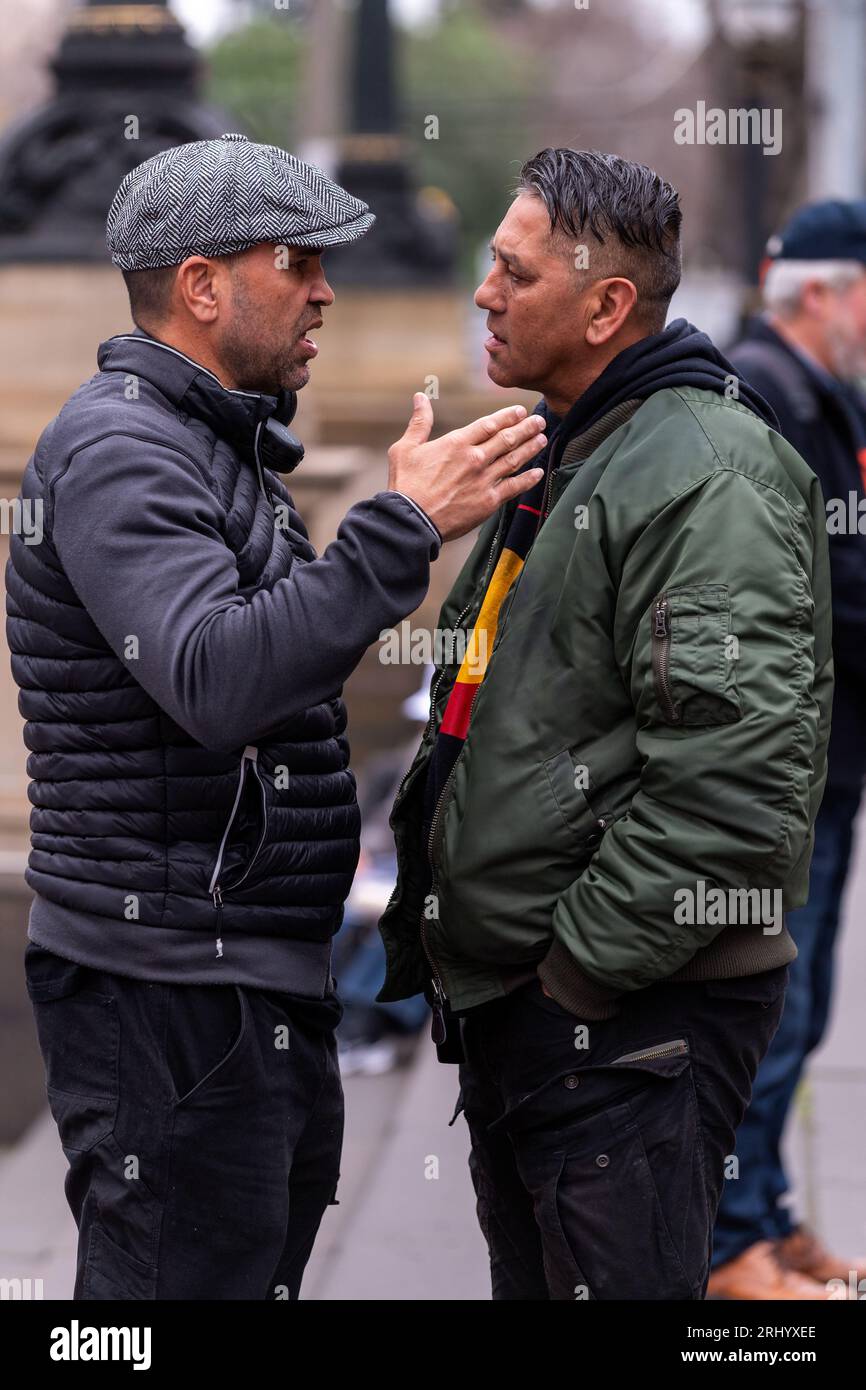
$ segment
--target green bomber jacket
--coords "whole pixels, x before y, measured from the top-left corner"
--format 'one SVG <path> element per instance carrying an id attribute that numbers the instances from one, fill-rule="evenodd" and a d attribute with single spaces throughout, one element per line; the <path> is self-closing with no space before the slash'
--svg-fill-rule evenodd
<path id="1" fill-rule="evenodd" d="M 502 609 L 486 673 L 473 705 L 467 738 L 438 802 L 429 836 L 422 837 L 424 772 L 460 661 L 446 661 L 433 676 L 430 720 L 390 815 L 397 849 L 397 885 L 380 924 L 388 960 L 382 1002 L 427 990 L 461 1011 L 498 997 L 536 971 L 555 1000 L 579 1016 L 601 1019 L 616 1011 L 618 995 L 662 981 L 744 976 L 791 961 L 797 953 L 781 913 L 805 903 L 815 819 L 825 782 L 832 691 L 830 579 L 824 507 L 817 477 L 782 437 L 738 401 L 707 390 L 678 386 L 620 406 L 568 443 L 553 479 L 548 515 Z M 440 614 L 439 629 L 471 632 L 515 501 L 487 520 Z"/>

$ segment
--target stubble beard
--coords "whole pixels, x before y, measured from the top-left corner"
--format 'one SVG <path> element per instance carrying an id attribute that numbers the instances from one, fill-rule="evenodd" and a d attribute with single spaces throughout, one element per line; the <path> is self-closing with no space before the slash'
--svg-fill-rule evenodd
<path id="1" fill-rule="evenodd" d="M 311 373 L 306 362 L 296 360 L 295 355 L 299 343 L 297 322 L 292 324 L 290 334 L 286 336 L 286 330 L 269 329 L 265 315 L 251 299 L 239 276 L 233 276 L 234 316 L 221 344 L 221 358 L 239 389 L 276 396 L 280 390 L 297 391 L 307 384 Z"/>
<path id="2" fill-rule="evenodd" d="M 276 396 L 280 390 L 297 391 L 307 384 L 311 373 L 307 364 L 294 360 L 291 348 L 283 342 L 272 344 L 262 340 L 260 331 L 251 325 L 248 329 L 246 318 L 237 331 L 233 329 L 226 337 L 221 346 L 221 356 L 232 378 L 240 389 Z"/>

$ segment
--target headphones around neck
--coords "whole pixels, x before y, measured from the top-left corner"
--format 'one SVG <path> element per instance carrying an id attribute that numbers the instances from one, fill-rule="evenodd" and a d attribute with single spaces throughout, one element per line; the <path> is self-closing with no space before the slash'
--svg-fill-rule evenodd
<path id="1" fill-rule="evenodd" d="M 263 422 L 258 441 L 259 454 L 262 464 L 274 472 L 286 474 L 292 472 L 304 458 L 304 446 L 295 434 L 288 428 L 297 410 L 297 394 L 293 391 L 281 390 L 278 395 L 276 408 Z"/>

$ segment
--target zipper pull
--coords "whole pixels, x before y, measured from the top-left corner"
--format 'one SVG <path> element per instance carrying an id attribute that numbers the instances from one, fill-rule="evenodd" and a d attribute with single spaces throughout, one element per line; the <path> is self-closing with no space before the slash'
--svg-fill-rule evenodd
<path id="1" fill-rule="evenodd" d="M 667 620 L 667 610 L 664 600 L 658 602 L 655 611 L 655 624 L 654 635 L 660 639 L 666 639 L 668 635 Z"/>
<path id="2" fill-rule="evenodd" d="M 217 916 L 216 927 L 216 959 L 223 958 L 223 945 L 221 935 L 222 903 L 222 892 L 218 883 L 213 891 L 213 898 Z"/>
<path id="3" fill-rule="evenodd" d="M 438 981 L 434 979 L 433 985 L 435 1000 L 432 1011 L 431 1038 L 434 1044 L 439 1045 L 445 1042 L 447 1033 L 444 1015 L 444 1008 L 446 1001 L 444 993 Z"/>

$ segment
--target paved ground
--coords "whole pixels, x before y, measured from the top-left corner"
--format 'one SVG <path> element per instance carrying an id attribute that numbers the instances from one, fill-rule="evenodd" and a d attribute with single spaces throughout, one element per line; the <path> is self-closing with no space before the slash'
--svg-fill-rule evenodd
<path id="1" fill-rule="evenodd" d="M 410 1068 L 383 1078 L 347 1080 L 347 1138 L 338 1205 L 328 1210 L 305 1282 L 304 1298 L 318 1300 L 470 1300 L 488 1298 L 485 1251 L 475 1221 L 471 1188 L 466 1167 L 466 1131 L 462 1118 L 449 1129 L 456 1093 L 455 1069 L 439 1065 L 425 1037 Z M 861 817 L 856 864 L 846 903 L 846 922 L 839 953 L 836 1006 L 829 1038 L 814 1060 L 808 1082 L 802 1088 L 788 1146 L 802 1211 L 842 1254 L 866 1251 L 866 1050 L 862 1044 L 866 988 L 866 825 Z M 0 1164 L 0 1277 L 42 1278 L 44 1298 L 68 1298 L 71 1290 L 76 1234 L 63 1197 L 64 1162 L 51 1119 L 45 1114 Z"/>

